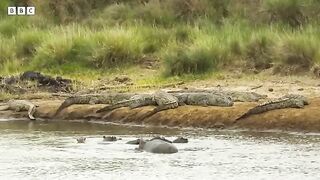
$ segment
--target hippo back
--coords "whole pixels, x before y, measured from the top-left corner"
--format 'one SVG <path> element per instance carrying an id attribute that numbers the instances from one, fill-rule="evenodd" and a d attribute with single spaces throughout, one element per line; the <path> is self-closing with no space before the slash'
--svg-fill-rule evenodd
<path id="1" fill-rule="evenodd" d="M 169 154 L 178 152 L 178 149 L 172 144 L 159 139 L 153 139 L 155 140 L 145 142 L 143 146 L 141 147 L 140 145 L 140 149 L 141 148 L 145 151 L 153 153 L 158 153 Z"/>

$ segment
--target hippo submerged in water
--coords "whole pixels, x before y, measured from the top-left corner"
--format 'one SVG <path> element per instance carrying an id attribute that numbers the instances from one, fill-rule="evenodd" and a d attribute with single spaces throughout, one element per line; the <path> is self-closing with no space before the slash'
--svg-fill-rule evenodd
<path id="1" fill-rule="evenodd" d="M 188 143 L 188 139 L 183 137 L 178 137 L 178 138 L 172 141 L 172 143 Z"/>
<path id="2" fill-rule="evenodd" d="M 167 154 L 177 153 L 178 151 L 178 149 L 173 144 L 160 139 L 154 139 L 152 140 L 146 141 L 140 140 L 140 141 L 139 145 L 138 150 L 142 150 L 148 152 L 154 153 Z"/>
<path id="3" fill-rule="evenodd" d="M 77 143 L 85 143 L 86 139 L 85 137 L 80 137 L 76 139 L 77 141 Z"/>
<path id="4" fill-rule="evenodd" d="M 150 141 L 157 139 L 159 139 L 169 143 L 188 143 L 188 139 L 183 137 L 179 137 L 172 141 L 169 140 L 164 137 L 158 136 L 155 137 L 149 140 Z M 140 143 L 140 139 L 135 139 L 137 140 L 132 140 L 127 142 L 126 144 L 138 145 Z"/>
<path id="5" fill-rule="evenodd" d="M 103 141 L 114 141 L 121 140 L 121 138 L 118 138 L 114 136 L 103 136 Z"/>

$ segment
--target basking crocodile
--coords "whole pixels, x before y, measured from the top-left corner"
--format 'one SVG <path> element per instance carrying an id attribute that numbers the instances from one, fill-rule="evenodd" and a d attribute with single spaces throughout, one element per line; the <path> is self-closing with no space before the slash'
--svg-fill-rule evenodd
<path id="1" fill-rule="evenodd" d="M 226 107 L 233 106 L 233 101 L 231 97 L 223 95 L 217 94 L 208 93 L 202 92 L 198 93 L 194 93 L 190 92 L 192 93 L 170 93 L 174 96 L 178 98 L 178 101 L 179 105 L 188 105 L 207 106 L 217 106 Z"/>
<path id="2" fill-rule="evenodd" d="M 168 93 L 164 91 L 160 90 L 152 94 L 146 94 L 136 95 L 129 99 L 130 100 L 121 101 L 112 105 L 109 105 L 97 111 L 97 113 L 106 111 L 110 111 L 114 109 L 127 106 L 131 108 L 135 108 L 145 106 L 152 105 L 156 105 L 156 108 L 140 117 L 140 120 L 147 118 L 161 111 L 177 108 L 179 106 L 185 105 L 210 106 L 220 106 L 225 107 L 232 106 L 233 102 L 231 98 L 227 96 L 220 95 L 208 93 Z"/>
<path id="3" fill-rule="evenodd" d="M 36 112 L 36 107 L 38 107 L 38 106 L 34 104 L 29 101 L 25 100 L 9 100 L 4 106 L 0 107 L 0 110 L 13 110 L 17 112 L 24 111 L 28 111 L 28 116 L 30 120 L 36 120 L 34 116 L 35 110 Z"/>
<path id="4" fill-rule="evenodd" d="M 232 91 L 215 90 L 205 89 L 195 89 L 193 90 L 178 90 L 168 91 L 168 93 L 177 93 L 181 94 L 190 93 L 195 93 L 199 94 L 208 93 L 217 95 L 223 97 L 231 97 L 231 99 L 235 102 L 255 102 L 261 100 L 259 99 L 264 99 L 268 96 L 264 95 L 261 95 L 257 93 L 253 92 Z"/>
<path id="5" fill-rule="evenodd" d="M 111 110 L 123 107 L 129 107 L 132 109 L 144 106 L 152 105 L 156 105 L 156 103 L 153 98 L 153 94 L 137 94 L 139 95 L 134 95 L 128 99 L 127 100 L 123 100 L 115 103 L 111 105 L 109 105 L 95 112 L 97 112 L 98 113 L 107 111 L 111 111 Z"/>
<path id="6" fill-rule="evenodd" d="M 91 94 L 75 96 L 67 98 L 61 105 L 58 109 L 55 114 L 56 115 L 66 108 L 74 104 L 113 104 L 97 111 L 98 112 L 109 111 L 118 108 L 127 106 L 131 108 L 135 108 L 150 105 L 159 105 L 158 111 L 163 107 L 160 100 L 164 93 L 163 91 L 158 91 L 161 92 L 158 97 L 153 94 L 122 93 L 114 93 L 105 95 L 101 94 Z M 178 100 L 178 104 L 181 105 L 187 104 L 188 105 L 211 106 L 232 106 L 234 101 L 257 101 L 261 99 L 267 97 L 264 95 L 260 95 L 256 93 L 252 92 L 223 91 L 212 90 L 184 90 L 180 91 L 169 91 L 166 93 L 166 99 L 169 98 L 168 94 L 171 94 L 171 100 L 174 95 Z M 176 104 L 173 103 L 171 108 L 176 108 Z M 169 104 L 163 109 L 169 109 L 170 102 Z M 158 99 L 158 102 L 155 101 Z"/>
<path id="7" fill-rule="evenodd" d="M 274 100 L 268 101 L 257 106 L 251 109 L 247 112 L 235 120 L 234 123 L 235 123 L 240 120 L 254 114 L 258 114 L 273 110 L 277 109 L 292 108 L 303 108 L 304 106 L 309 104 L 307 98 L 301 95 L 291 94 L 289 94 Z"/>
<path id="8" fill-rule="evenodd" d="M 135 95 L 136 94 L 130 93 L 112 93 L 110 94 L 91 94 L 83 95 L 68 97 L 60 106 L 57 110 L 55 114 L 55 116 L 59 114 L 62 110 L 74 104 L 109 104 L 124 100 L 129 98 Z"/>
<path id="9" fill-rule="evenodd" d="M 161 111 L 167 110 L 170 109 L 174 109 L 178 107 L 179 106 L 179 102 L 178 98 L 171 94 L 165 92 L 165 91 L 160 90 L 156 92 L 155 92 L 153 96 L 153 100 L 157 106 L 157 107 L 152 110 L 153 111 L 148 112 L 138 119 L 142 120 L 155 114 Z"/>
<path id="10" fill-rule="evenodd" d="M 169 143 L 163 140 L 159 139 L 154 139 L 152 140 L 146 141 L 140 140 L 139 142 L 139 146 L 138 150 L 143 150 L 147 152 L 156 153 L 168 154 L 177 153 L 178 151 L 178 149 L 171 143 Z"/>
<path id="11" fill-rule="evenodd" d="M 121 101 L 112 105 L 109 105 L 97 111 L 97 113 L 106 111 L 110 111 L 114 109 L 127 106 L 131 108 L 135 108 L 150 105 L 156 105 L 156 108 L 140 117 L 140 120 L 144 119 L 153 115 L 160 111 L 177 108 L 180 105 L 185 105 L 212 106 L 220 106 L 225 107 L 232 106 L 233 102 L 231 98 L 227 96 L 220 95 L 208 93 L 168 93 L 164 91 L 160 90 L 152 94 L 136 95 L 129 99 L 130 100 Z"/>
<path id="12" fill-rule="evenodd" d="M 114 109 L 122 107 L 126 107 L 126 106 L 132 109 L 144 106 L 152 105 L 156 105 L 157 107 L 152 110 L 144 115 L 139 119 L 143 119 L 152 115 L 160 111 L 176 108 L 179 106 L 178 102 L 178 98 L 177 98 L 171 94 L 166 93 L 165 91 L 160 90 L 152 94 L 142 94 L 136 95 L 132 97 L 128 100 L 121 101 L 112 105 L 109 105 L 95 112 L 100 113 L 106 111 L 110 111 Z"/>

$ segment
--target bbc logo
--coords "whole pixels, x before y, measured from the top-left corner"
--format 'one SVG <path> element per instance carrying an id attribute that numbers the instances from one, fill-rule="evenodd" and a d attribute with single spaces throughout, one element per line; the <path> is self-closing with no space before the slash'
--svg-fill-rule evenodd
<path id="1" fill-rule="evenodd" d="M 7 14 L 11 16 L 18 15 L 22 16 L 25 15 L 35 15 L 35 7 L 8 7 L 8 10 Z"/>

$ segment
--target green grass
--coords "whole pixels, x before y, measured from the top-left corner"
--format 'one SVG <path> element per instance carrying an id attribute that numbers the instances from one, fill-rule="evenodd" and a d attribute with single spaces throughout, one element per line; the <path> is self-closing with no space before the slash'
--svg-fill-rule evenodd
<path id="1" fill-rule="evenodd" d="M 216 73 L 234 68 L 262 71 L 274 65 L 281 69 L 289 69 L 291 67 L 308 72 L 315 64 L 319 64 L 320 24 L 319 20 L 320 14 L 319 1 L 315 0 L 306 1 L 290 0 L 243 1 L 229 0 L 150 0 L 147 4 L 140 1 L 118 0 L 118 4 L 110 0 L 94 1 L 85 0 L 51 1 L 30 0 L 28 2 L 37 6 L 37 16 L 29 17 L 0 16 L 0 66 L 3 70 L 2 74 L 16 73 L 25 70 L 34 70 L 58 74 L 70 75 L 78 77 L 81 72 L 90 74 L 94 77 L 102 76 L 110 72 L 135 74 L 127 70 L 142 64 L 145 59 L 156 59 L 160 61 L 160 68 L 156 74 L 162 78 L 181 77 L 202 77 L 202 75 Z M 0 2 L 0 8 L 16 2 L 6 0 Z"/>

